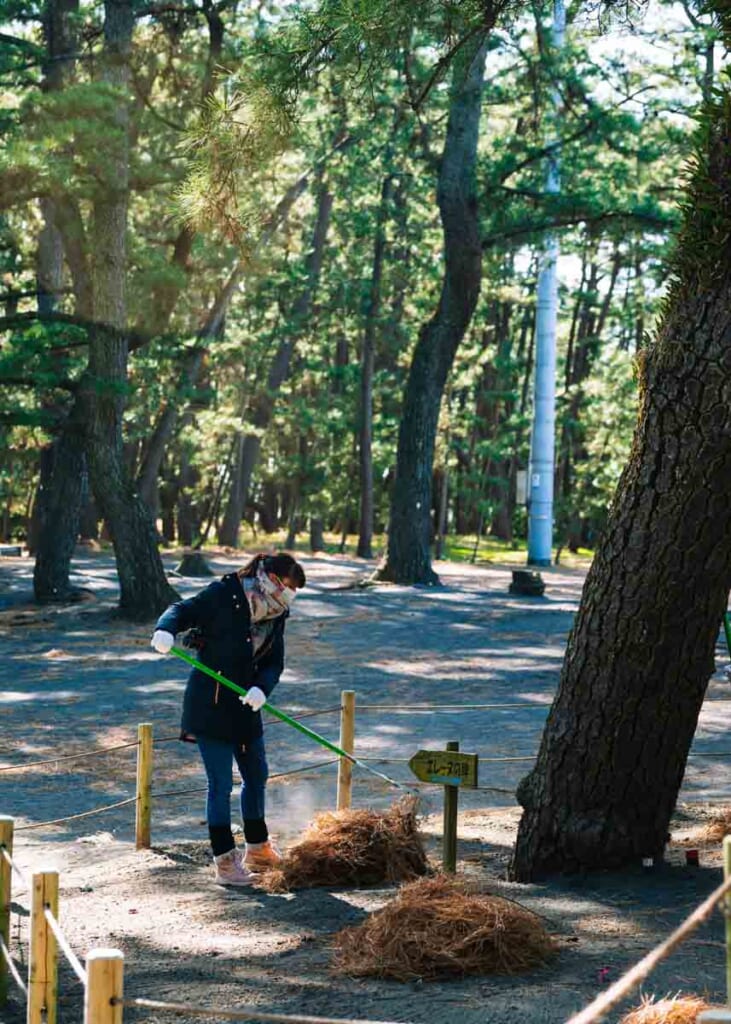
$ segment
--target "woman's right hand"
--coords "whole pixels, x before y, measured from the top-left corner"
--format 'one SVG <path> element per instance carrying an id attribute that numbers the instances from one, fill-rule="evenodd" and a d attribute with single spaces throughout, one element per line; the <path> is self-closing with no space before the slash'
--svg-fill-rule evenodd
<path id="1" fill-rule="evenodd" d="M 174 643 L 174 636 L 170 633 L 164 630 L 156 630 L 153 635 L 151 641 L 151 645 L 159 654 L 168 654 Z"/>

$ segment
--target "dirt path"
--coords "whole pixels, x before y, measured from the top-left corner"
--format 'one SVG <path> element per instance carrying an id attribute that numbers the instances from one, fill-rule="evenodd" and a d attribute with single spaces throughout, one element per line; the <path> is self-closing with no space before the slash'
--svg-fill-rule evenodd
<path id="1" fill-rule="evenodd" d="M 335 557 L 303 558 L 311 583 L 298 599 L 287 635 L 287 670 L 274 699 L 286 711 L 332 708 L 345 687 L 358 692 L 357 751 L 364 756 L 396 759 L 383 770 L 407 780 L 405 760 L 419 747 L 441 746 L 451 738 L 481 755 L 481 791 L 461 795 L 461 867 L 545 915 L 563 947 L 556 964 L 524 979 L 477 979 L 446 984 L 400 985 L 339 979 L 330 975 L 328 945 L 333 932 L 387 900 L 388 891 L 305 893 L 289 897 L 227 893 L 210 886 L 202 820 L 204 795 L 156 799 L 152 851 L 139 855 L 132 850 L 133 815 L 131 806 L 62 825 L 17 833 L 16 856 L 22 867 L 62 869 L 62 923 L 77 951 L 113 944 L 125 950 L 128 993 L 226 1007 L 250 1000 L 268 1010 L 444 1024 L 458 1014 L 464 1021 L 560 1021 L 658 941 L 719 879 L 716 853 L 702 852 L 703 867 L 577 879 L 548 886 L 512 886 L 502 880 L 517 818 L 513 789 L 530 765 L 560 669 L 562 653 L 584 577 L 577 570 L 551 570 L 545 599 L 517 599 L 508 595 L 509 569 L 442 565 L 443 588 L 344 589 L 364 572 L 362 563 Z M 75 560 L 76 580 L 91 591 L 90 601 L 68 608 L 38 610 L 29 605 L 31 564 L 24 559 L 0 561 L 0 613 L 2 736 L 0 767 L 134 740 L 137 721 L 153 721 L 156 735 L 155 786 L 158 793 L 204 786 L 194 749 L 175 741 L 185 670 L 149 650 L 149 628 L 125 625 L 110 614 L 117 591 L 109 556 L 88 553 Z M 122 750 L 103 759 L 0 773 L 0 813 L 13 814 L 20 828 L 123 799 L 134 793 L 134 750 Z M 731 802 L 729 727 L 731 689 L 720 671 L 729 659 L 719 645 L 718 672 L 709 690 L 684 788 L 677 835 L 695 842 L 710 803 Z M 658 973 L 650 989 L 662 995 L 683 989 L 721 997 L 724 978 L 721 916 Z M 335 770 L 327 767 L 271 783 L 269 821 L 284 842 L 296 834 L 317 809 L 334 806 Z M 271 770 L 275 774 L 322 761 L 323 753 L 284 725 L 267 728 Z M 472 712 L 399 710 L 420 703 L 527 703 L 526 708 Z M 376 780 L 357 774 L 354 803 L 385 806 L 394 794 Z M 438 862 L 439 791 L 424 790 L 432 856 Z M 75 981 L 63 973 L 61 1024 L 80 1018 Z M 24 933 L 27 898 L 17 891 L 14 930 Z M 323 734 L 337 738 L 337 713 L 312 721 Z M 238 563 L 221 554 L 210 559 L 217 573 Z M 201 587 L 200 581 L 175 582 L 187 596 Z M 16 1002 L 7 1021 L 22 1019 Z M 129 1019 L 164 1019 L 130 1012 Z M 527 760 L 488 761 L 505 756 Z"/>

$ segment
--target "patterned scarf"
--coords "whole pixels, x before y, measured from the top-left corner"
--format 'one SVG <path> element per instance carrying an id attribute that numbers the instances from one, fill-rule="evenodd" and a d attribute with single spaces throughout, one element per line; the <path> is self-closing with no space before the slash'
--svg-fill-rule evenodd
<path id="1" fill-rule="evenodd" d="M 280 583 L 272 580 L 260 564 L 256 576 L 242 579 L 242 584 L 250 609 L 252 642 L 255 658 L 274 630 L 276 620 L 288 610 L 288 603 L 283 597 L 284 586 Z"/>

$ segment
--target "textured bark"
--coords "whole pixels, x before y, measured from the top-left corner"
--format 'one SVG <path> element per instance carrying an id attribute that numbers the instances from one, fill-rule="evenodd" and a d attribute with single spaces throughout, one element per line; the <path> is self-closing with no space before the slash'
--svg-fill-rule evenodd
<path id="1" fill-rule="evenodd" d="M 68 421 L 64 421 L 59 436 L 41 452 L 39 484 L 33 508 L 33 520 L 29 527 L 29 548 L 36 556 L 34 568 L 34 595 L 38 602 L 67 601 L 75 595 L 69 581 L 70 564 L 78 534 L 84 470 L 83 439 Z M 43 199 L 40 203 L 44 224 L 39 240 L 37 272 L 39 316 L 53 314 L 63 284 L 63 257 L 68 245 L 62 227 L 68 200 L 61 197 Z M 73 18 L 78 11 L 78 0 L 49 0 L 44 10 L 43 27 L 47 58 L 44 68 L 43 92 L 62 90 L 70 76 L 72 65 L 63 55 L 77 52 Z M 88 276 L 79 271 L 79 279 L 72 273 L 76 311 L 82 315 L 90 313 Z M 55 403 L 45 402 L 44 410 L 60 418 L 63 412 Z M 80 256 L 74 247 L 77 237 L 69 242 L 72 258 L 67 257 L 70 266 L 75 269 L 72 259 Z"/>
<path id="2" fill-rule="evenodd" d="M 325 551 L 324 527 L 322 518 L 318 516 L 310 516 L 310 549 L 313 553 Z"/>
<path id="3" fill-rule="evenodd" d="M 333 197 L 324 181 L 324 163 L 318 169 L 317 207 L 311 239 L 306 242 L 305 284 L 292 306 L 288 328 L 275 354 L 268 373 L 266 391 L 256 397 L 247 415 L 247 421 L 256 429 L 244 435 L 238 449 L 231 482 L 231 489 L 219 535 L 219 543 L 225 546 L 238 547 L 239 527 L 244 514 L 252 477 L 261 449 L 261 437 L 271 421 L 277 393 L 289 375 L 292 356 L 297 338 L 304 329 L 311 312 L 320 277 L 333 203 Z"/>
<path id="4" fill-rule="evenodd" d="M 37 601 L 43 603 L 71 600 L 74 592 L 69 583 L 69 567 L 78 535 L 82 488 L 82 474 L 84 466 L 83 437 L 66 424 L 60 438 L 41 453 L 41 476 L 36 502 L 38 525 L 36 557 L 34 569 L 34 594 Z"/>
<path id="5" fill-rule="evenodd" d="M 111 529 L 120 584 L 120 611 L 124 616 L 141 621 L 154 617 L 176 597 L 167 581 L 158 551 L 155 527 L 125 468 L 122 437 L 122 418 L 127 377 L 126 290 L 126 239 L 129 159 L 128 136 L 128 112 L 129 54 L 134 20 L 132 0 L 105 0 L 104 55 L 101 64 L 101 78 L 107 86 L 117 89 L 120 95 L 109 129 L 103 164 L 99 164 L 99 190 L 93 204 L 91 241 L 94 320 L 108 328 L 90 332 L 88 366 L 80 383 L 74 421 L 83 429 L 91 481 L 101 514 Z"/>
<path id="6" fill-rule="evenodd" d="M 731 303 L 731 243 L 727 221 L 731 200 L 731 99 L 725 95 L 711 114 L 707 147 L 689 187 L 685 220 L 674 261 L 674 280 L 656 339 L 640 358 L 641 380 L 639 417 L 631 457 L 620 481 L 607 528 L 586 581 L 577 617 L 568 642 L 558 692 L 549 716 L 535 768 L 520 785 L 518 795 L 524 809 L 511 871 L 522 881 L 559 871 L 602 869 L 635 863 L 662 850 L 708 680 L 714 668 L 714 648 L 731 586 L 731 340 L 728 313 Z"/>
<path id="7" fill-rule="evenodd" d="M 389 175 L 383 180 L 375 228 L 373 260 L 361 355 L 359 447 L 360 501 L 359 537 L 357 547 L 357 557 L 373 558 L 372 545 L 374 508 L 372 451 L 373 411 L 373 381 L 375 362 L 376 333 L 381 311 L 382 278 L 386 245 L 386 227 L 393 184 L 393 177 Z"/>
<path id="8" fill-rule="evenodd" d="M 474 312 L 480 290 L 482 262 L 475 175 L 486 46 L 485 38 L 464 47 L 454 64 L 447 132 L 440 168 L 437 196 L 444 236 L 445 269 L 437 313 L 423 326 L 416 346 L 406 388 L 399 433 L 396 478 L 391 501 L 387 560 L 380 577 L 399 583 L 433 583 L 438 581 L 430 562 L 430 520 L 433 452 L 442 394 L 454 357 Z"/>

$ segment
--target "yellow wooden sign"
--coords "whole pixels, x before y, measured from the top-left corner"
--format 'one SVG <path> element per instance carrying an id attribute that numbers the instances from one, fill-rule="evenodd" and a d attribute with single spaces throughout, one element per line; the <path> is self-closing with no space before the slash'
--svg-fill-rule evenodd
<path id="1" fill-rule="evenodd" d="M 409 760 L 409 767 L 419 781 L 438 784 L 474 788 L 478 785 L 478 755 L 474 754 L 443 750 L 432 751 L 420 750 Z"/>

